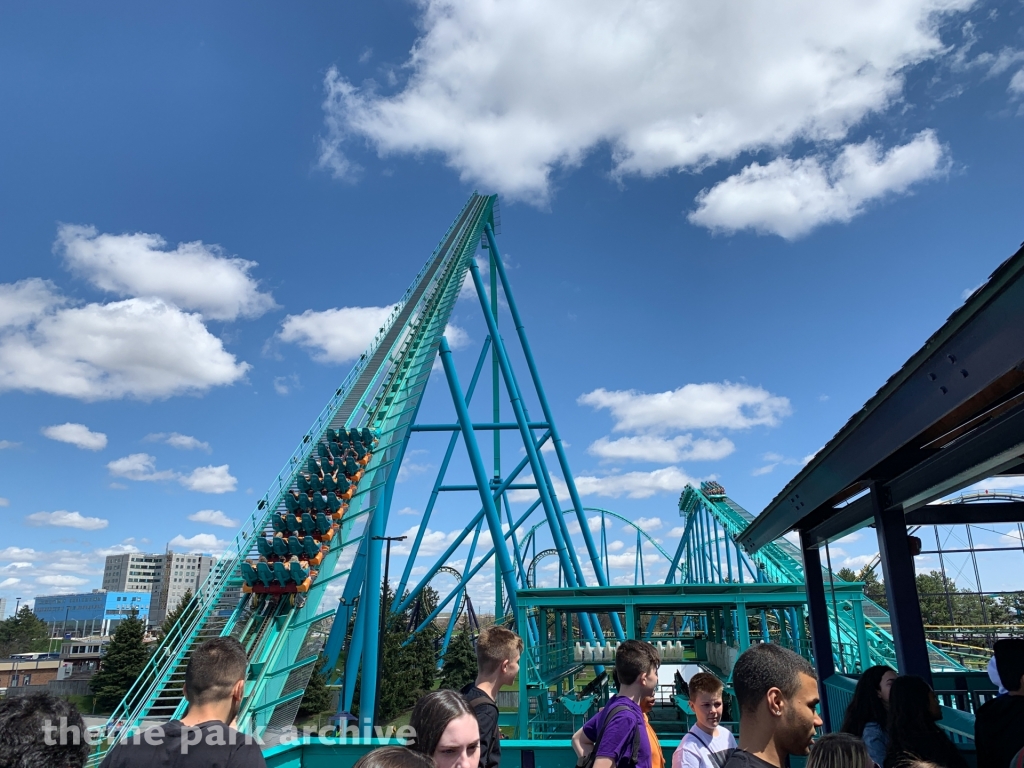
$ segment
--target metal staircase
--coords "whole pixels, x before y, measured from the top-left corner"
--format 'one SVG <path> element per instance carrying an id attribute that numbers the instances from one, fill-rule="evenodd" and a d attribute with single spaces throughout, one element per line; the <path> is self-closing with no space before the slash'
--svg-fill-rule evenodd
<path id="1" fill-rule="evenodd" d="M 347 577 L 346 594 L 359 593 L 365 571 L 347 568 L 345 560 L 361 542 L 375 513 L 386 515 L 388 489 L 396 477 L 404 443 L 437 354 L 437 348 L 486 223 L 492 223 L 495 198 L 474 194 L 451 226 L 375 338 L 308 431 L 184 612 L 185 620 L 178 622 L 158 645 L 142 673 L 107 722 L 108 744 L 132 730 L 182 715 L 186 706 L 181 689 L 185 669 L 195 648 L 211 637 L 232 635 L 244 643 L 250 658 L 249 677 L 238 721 L 241 730 L 258 733 L 275 726 L 290 725 L 335 614 L 335 605 L 318 614 L 318 605 L 329 582 Z M 296 478 L 330 428 L 368 427 L 379 437 L 363 477 L 305 599 L 265 596 L 258 606 L 252 594 L 241 597 L 240 563 L 254 554 L 254 537 L 271 530 L 271 514 L 284 507 L 284 494 L 297 486 Z M 94 766 L 102 759 L 106 747 L 101 746 L 90 760 Z"/>

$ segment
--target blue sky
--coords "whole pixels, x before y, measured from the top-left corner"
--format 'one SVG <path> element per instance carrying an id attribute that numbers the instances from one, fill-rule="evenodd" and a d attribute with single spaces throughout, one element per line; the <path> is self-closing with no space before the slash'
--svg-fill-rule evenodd
<path id="1" fill-rule="evenodd" d="M 1023 239 L 1024 5 L 902 0 L 881 5 L 792 3 L 755 14 L 737 5 L 586 3 L 587 9 L 524 2 L 503 3 L 235 4 L 4 6 L 0 23 L 0 500 L 10 535 L 0 563 L 0 597 L 96 588 L 106 551 L 215 548 L 249 512 L 377 327 L 381 309 L 396 301 L 472 191 L 501 194 L 501 246 L 551 402 L 587 503 L 616 510 L 671 543 L 680 483 L 717 477 L 739 503 L 756 512 Z M 388 530 L 404 533 L 422 509 L 439 460 L 436 441 L 416 438 Z M 467 378 L 485 330 L 472 295 L 455 306 L 459 368 Z M 438 542 L 460 529 L 466 500 L 453 500 L 430 524 Z M 436 380 L 421 411 L 425 419 L 451 420 L 448 394 Z M 839 546 L 852 564 L 872 555 L 871 536 Z"/>

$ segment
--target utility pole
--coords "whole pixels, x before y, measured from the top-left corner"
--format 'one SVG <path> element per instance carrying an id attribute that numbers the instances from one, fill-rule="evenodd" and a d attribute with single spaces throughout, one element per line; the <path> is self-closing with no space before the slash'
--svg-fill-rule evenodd
<path id="1" fill-rule="evenodd" d="M 391 542 L 396 541 L 403 541 L 408 537 L 404 536 L 391 537 L 385 536 L 373 536 L 372 540 L 384 541 L 386 546 L 385 562 L 382 587 L 379 633 L 378 640 L 378 660 L 376 674 L 376 684 L 377 694 L 375 698 L 375 708 L 373 720 L 375 726 L 380 726 L 379 718 L 381 685 L 383 661 L 383 650 L 388 607 L 387 599 Z"/>

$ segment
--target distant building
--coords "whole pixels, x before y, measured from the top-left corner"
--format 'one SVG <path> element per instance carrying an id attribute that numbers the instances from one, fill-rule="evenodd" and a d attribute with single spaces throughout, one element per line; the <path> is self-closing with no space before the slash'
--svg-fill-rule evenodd
<path id="1" fill-rule="evenodd" d="M 7 598 L 0 598 L 0 620 L 6 618 Z"/>
<path id="2" fill-rule="evenodd" d="M 58 653 L 28 653 L 15 655 L 6 659 L 0 659 L 0 686 L 6 696 L 44 689 L 51 681 L 56 680 L 61 664 Z M 31 689 L 25 690 L 30 685 Z"/>
<path id="3" fill-rule="evenodd" d="M 206 580 L 217 558 L 209 554 L 177 553 L 169 551 L 163 556 L 162 579 L 154 590 L 151 614 L 151 624 L 156 625 L 163 621 L 167 613 L 175 609 L 186 592 L 190 590 L 194 594 L 199 586 Z"/>
<path id="4" fill-rule="evenodd" d="M 88 635 L 110 635 L 119 622 L 135 613 L 142 621 L 149 621 L 151 595 L 147 593 L 129 592 L 108 592 L 101 589 L 88 593 L 66 595 L 36 596 L 33 610 L 34 614 L 49 625 L 51 637 L 58 636 L 82 637 Z"/>
<path id="5" fill-rule="evenodd" d="M 103 577 L 102 588 L 110 592 L 153 592 L 162 579 L 165 557 L 164 553 L 127 553 L 118 555 L 110 555 L 106 557 Z"/>

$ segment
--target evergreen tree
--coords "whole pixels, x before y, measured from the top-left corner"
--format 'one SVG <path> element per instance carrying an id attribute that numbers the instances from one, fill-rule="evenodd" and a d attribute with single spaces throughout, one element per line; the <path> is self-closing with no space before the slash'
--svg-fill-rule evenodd
<path id="1" fill-rule="evenodd" d="M 315 665 L 313 672 L 307 685 L 299 709 L 299 715 L 306 717 L 319 714 L 328 710 L 331 705 L 331 693 L 326 684 L 326 677 L 324 673 L 325 658 L 322 654 Z"/>
<path id="2" fill-rule="evenodd" d="M 173 610 L 166 615 L 159 630 L 159 635 L 162 640 L 168 634 L 177 622 L 182 621 L 186 624 L 194 618 L 197 607 L 194 605 L 189 606 L 194 596 L 190 588 L 183 595 Z"/>
<path id="3" fill-rule="evenodd" d="M 836 578 L 846 582 L 854 582 L 858 581 L 857 573 L 850 568 L 844 567 L 835 573 Z"/>
<path id="4" fill-rule="evenodd" d="M 441 674 L 440 687 L 455 690 L 460 690 L 475 681 L 477 673 L 476 655 L 468 629 L 465 625 L 454 633 L 444 657 L 444 663 Z"/>
<path id="5" fill-rule="evenodd" d="M 37 617 L 27 605 L 21 608 L 16 615 L 0 622 L 0 658 L 8 658 L 11 654 L 47 651 L 49 643 L 49 630 L 46 623 Z"/>
<path id="6" fill-rule="evenodd" d="M 864 594 L 870 599 L 884 609 L 887 609 L 887 598 L 884 583 L 878 579 L 875 569 L 864 566 L 857 575 L 856 581 L 864 582 Z"/>
<path id="7" fill-rule="evenodd" d="M 103 711 L 112 711 L 123 698 L 142 671 L 148 660 L 149 652 L 143 642 L 145 631 L 145 623 L 133 615 L 119 623 L 103 659 L 101 668 L 92 679 L 91 686 L 94 692 L 97 706 Z"/>

